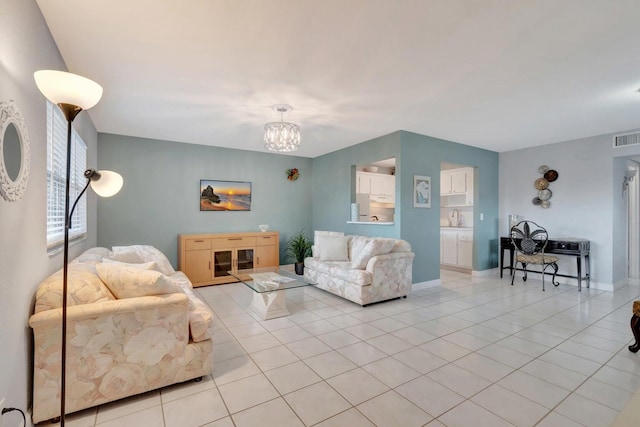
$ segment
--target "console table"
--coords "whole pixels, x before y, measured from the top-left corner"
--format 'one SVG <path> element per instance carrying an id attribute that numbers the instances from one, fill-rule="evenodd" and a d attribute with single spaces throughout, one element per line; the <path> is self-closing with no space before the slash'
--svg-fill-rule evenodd
<path id="1" fill-rule="evenodd" d="M 242 233 L 186 234 L 178 234 L 178 269 L 185 273 L 195 287 L 236 282 L 238 279 L 227 272 L 231 270 L 240 270 L 279 266 L 279 232 L 244 232 Z"/>
<path id="2" fill-rule="evenodd" d="M 589 240 L 574 238 L 561 238 L 553 239 L 549 238 L 544 252 L 550 254 L 556 254 L 576 257 L 577 267 L 577 276 L 559 274 L 555 274 L 558 276 L 578 279 L 578 290 L 581 292 L 582 280 L 586 280 L 587 289 L 590 285 L 590 262 L 589 258 L 590 248 L 590 244 Z M 511 274 L 513 274 L 514 253 L 515 249 L 510 237 L 500 237 L 500 277 L 503 278 L 503 269 L 509 269 Z M 508 266 L 504 266 L 504 252 L 508 250 L 510 257 Z M 585 272 L 584 277 L 582 273 L 582 260 L 584 257 Z M 527 270 L 527 271 L 538 272 L 538 271 Z"/>

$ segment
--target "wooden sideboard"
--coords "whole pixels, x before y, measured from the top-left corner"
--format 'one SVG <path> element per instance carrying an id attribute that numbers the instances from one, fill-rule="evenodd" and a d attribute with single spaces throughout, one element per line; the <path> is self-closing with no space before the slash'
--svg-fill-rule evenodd
<path id="1" fill-rule="evenodd" d="M 249 269 L 275 266 L 279 266 L 279 232 L 244 232 L 242 233 L 186 234 L 178 234 L 178 269 L 185 273 L 195 287 L 235 282 L 238 280 L 226 272 L 232 270 Z"/>

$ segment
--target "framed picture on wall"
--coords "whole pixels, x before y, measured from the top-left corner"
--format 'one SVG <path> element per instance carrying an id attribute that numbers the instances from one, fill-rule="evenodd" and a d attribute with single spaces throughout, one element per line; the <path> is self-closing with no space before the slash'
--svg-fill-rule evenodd
<path id="1" fill-rule="evenodd" d="M 200 211 L 251 211 L 251 182 L 212 180 L 200 180 Z"/>
<path id="2" fill-rule="evenodd" d="M 431 177 L 425 176 L 414 175 L 413 203 L 413 207 L 427 208 L 431 208 Z"/>

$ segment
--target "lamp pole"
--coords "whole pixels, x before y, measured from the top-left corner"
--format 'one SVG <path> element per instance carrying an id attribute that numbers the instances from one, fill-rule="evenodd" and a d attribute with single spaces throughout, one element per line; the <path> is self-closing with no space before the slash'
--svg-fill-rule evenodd
<path id="1" fill-rule="evenodd" d="M 76 116 L 84 109 L 90 108 L 98 102 L 102 95 L 102 87 L 89 79 L 71 73 L 52 70 L 41 70 L 34 73 L 34 78 L 41 93 L 48 99 L 60 107 L 68 123 L 67 134 L 66 178 L 65 187 L 65 219 L 64 242 L 63 275 L 62 306 L 61 370 L 60 387 L 60 425 L 64 427 L 65 417 L 66 377 L 67 297 L 68 271 L 69 232 L 71 221 L 69 208 L 70 202 L 71 155 L 72 143 L 72 123 Z"/>

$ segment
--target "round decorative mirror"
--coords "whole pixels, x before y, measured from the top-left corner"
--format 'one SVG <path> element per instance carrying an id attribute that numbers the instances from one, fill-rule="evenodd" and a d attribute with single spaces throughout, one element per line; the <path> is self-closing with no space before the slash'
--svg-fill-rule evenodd
<path id="1" fill-rule="evenodd" d="M 23 116 L 14 101 L 10 100 L 9 102 L 0 102 L 0 193 L 6 201 L 17 201 L 21 199 L 26 189 L 28 183 L 30 170 L 30 151 L 28 135 Z"/>

